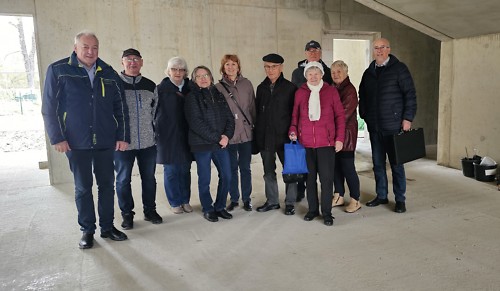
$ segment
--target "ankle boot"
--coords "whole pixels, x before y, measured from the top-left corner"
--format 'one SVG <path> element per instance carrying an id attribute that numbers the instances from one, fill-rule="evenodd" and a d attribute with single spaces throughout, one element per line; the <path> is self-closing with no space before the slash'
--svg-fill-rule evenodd
<path id="1" fill-rule="evenodd" d="M 334 193 L 333 201 L 332 206 L 333 207 L 339 206 L 343 206 L 344 204 L 344 199 L 343 197 L 338 194 L 340 193 Z"/>
<path id="2" fill-rule="evenodd" d="M 349 203 L 347 207 L 345 208 L 345 212 L 349 213 L 353 213 L 360 209 L 361 207 L 361 205 L 359 201 L 352 198 L 351 198 Z"/>

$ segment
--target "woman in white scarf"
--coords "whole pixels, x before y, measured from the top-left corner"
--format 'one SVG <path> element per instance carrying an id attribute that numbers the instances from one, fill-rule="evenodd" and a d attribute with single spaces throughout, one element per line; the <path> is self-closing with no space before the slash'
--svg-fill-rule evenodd
<path id="1" fill-rule="evenodd" d="M 343 146 L 345 131 L 345 113 L 337 89 L 322 81 L 324 72 L 321 62 L 309 62 L 304 69 L 304 75 L 307 80 L 296 92 L 291 124 L 288 137 L 292 140 L 299 140 L 306 149 L 306 160 L 309 172 L 307 180 L 307 197 L 309 209 L 303 220 L 310 221 L 320 215 L 320 206 L 325 226 L 333 226 L 332 208 L 335 153 L 341 150 Z M 318 198 L 318 187 L 316 182 L 318 175 L 321 185 L 321 204 Z"/>

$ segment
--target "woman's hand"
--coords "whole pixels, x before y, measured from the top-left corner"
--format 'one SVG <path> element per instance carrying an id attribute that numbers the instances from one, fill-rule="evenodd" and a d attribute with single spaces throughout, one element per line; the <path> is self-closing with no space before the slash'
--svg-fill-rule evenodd
<path id="1" fill-rule="evenodd" d="M 343 146 L 343 142 L 337 141 L 335 143 L 335 152 L 338 152 L 342 150 Z"/>
<path id="2" fill-rule="evenodd" d="M 292 141 L 296 141 L 297 139 L 297 137 L 295 133 L 293 132 L 289 135 L 289 139 Z"/>
<path id="3" fill-rule="evenodd" d="M 226 135 L 222 135 L 221 137 L 221 141 L 220 139 L 219 143 L 221 147 L 222 148 L 226 148 L 228 144 L 229 140 L 227 136 Z"/>

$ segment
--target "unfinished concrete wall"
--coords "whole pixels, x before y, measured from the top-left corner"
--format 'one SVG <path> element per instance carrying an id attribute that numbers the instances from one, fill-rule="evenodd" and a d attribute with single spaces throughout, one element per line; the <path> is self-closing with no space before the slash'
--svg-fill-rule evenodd
<path id="1" fill-rule="evenodd" d="M 498 117 L 498 108 L 500 108 L 500 84 L 498 74 L 500 66 L 500 33 L 478 37 L 455 40 L 443 43 L 441 62 L 441 84 L 439 109 L 438 164 L 461 169 L 460 159 L 466 155 L 465 148 L 467 147 L 470 156 L 474 155 L 472 149 L 476 148 L 481 156 L 489 156 L 498 162 L 500 158 L 500 125 Z"/>
<path id="2" fill-rule="evenodd" d="M 100 40 L 100 57 L 120 71 L 121 52 L 126 48 L 134 47 L 140 50 L 144 58 L 143 74 L 158 83 L 163 78 L 167 60 L 171 57 L 179 55 L 185 57 L 190 68 L 203 64 L 212 68 L 215 77 L 219 78 L 220 59 L 224 53 L 236 53 L 241 57 L 243 73 L 256 87 L 265 76 L 261 60 L 262 56 L 271 52 L 278 52 L 285 57 L 284 71 L 285 77 L 289 78 L 298 61 L 304 58 L 304 44 L 311 39 L 321 40 L 326 31 L 338 30 L 379 32 L 391 40 L 392 52 L 410 67 L 417 87 L 419 107 L 415 126 L 426 127 L 427 143 L 435 143 L 437 124 L 437 97 L 439 58 L 439 42 L 350 0 L 261 0 L 249 2 L 245 0 L 150 0 L 146 1 L 132 0 L 107 0 L 82 2 L 73 0 L 7 0 L 6 12 L 31 14 L 35 17 L 41 77 L 44 81 L 46 67 L 51 63 L 72 53 L 74 35 L 82 29 L 89 29 L 96 32 Z M 52 184 L 72 181 L 65 156 L 48 149 Z M 3 3 L 0 13 L 5 12 Z"/>

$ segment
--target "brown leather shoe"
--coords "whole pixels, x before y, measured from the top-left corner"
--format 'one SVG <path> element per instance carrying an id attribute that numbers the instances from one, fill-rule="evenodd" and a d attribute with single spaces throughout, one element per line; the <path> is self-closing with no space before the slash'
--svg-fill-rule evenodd
<path id="1" fill-rule="evenodd" d="M 345 208 L 345 212 L 349 213 L 353 213 L 360 209 L 361 207 L 361 205 L 359 201 L 352 198 L 351 198 L 349 203 L 347 207 Z"/>

